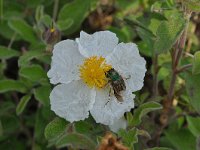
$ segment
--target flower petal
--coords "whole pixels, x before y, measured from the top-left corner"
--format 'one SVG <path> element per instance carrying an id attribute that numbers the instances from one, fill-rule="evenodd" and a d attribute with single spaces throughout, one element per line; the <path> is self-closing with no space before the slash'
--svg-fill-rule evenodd
<path id="1" fill-rule="evenodd" d="M 94 89 L 91 89 L 86 86 L 81 80 L 77 81 L 74 81 L 67 84 L 61 84 L 55 87 L 52 91 L 50 95 L 51 110 L 52 110 L 59 116 L 71 122 L 76 121 L 83 120 L 88 117 L 89 113 L 88 111 L 92 108 L 93 104 L 94 104 L 95 98 L 96 93 Z"/>
<path id="2" fill-rule="evenodd" d="M 50 81 L 52 84 L 63 83 L 68 83 L 71 81 L 75 80 L 79 80 L 79 72 L 78 65 L 82 64 L 84 58 L 80 53 L 78 49 L 78 45 L 75 41 L 71 40 L 64 40 L 55 45 L 54 47 L 51 65 L 51 69 L 49 70 L 47 74 L 50 79 Z"/>
<path id="3" fill-rule="evenodd" d="M 96 91 L 96 95 L 95 102 L 92 109 L 90 111 L 97 123 L 101 123 L 107 125 L 113 125 L 114 122 L 122 117 L 125 112 L 130 111 L 131 108 L 134 108 L 134 103 L 133 99 L 135 96 L 131 93 L 133 92 L 127 91 L 127 90 L 121 93 L 121 94 L 123 98 L 123 102 L 119 102 L 113 94 L 114 93 L 110 93 L 110 89 L 109 87 L 105 89 L 99 89 Z"/>
<path id="4" fill-rule="evenodd" d="M 115 34 L 109 31 L 103 31 L 97 32 L 91 35 L 86 33 L 82 31 L 81 30 L 80 36 L 81 37 L 76 39 L 76 40 L 79 46 L 80 53 L 84 56 L 86 57 L 95 56 L 101 56 L 105 57 L 106 56 L 113 51 L 115 47 L 116 47 L 118 43 L 118 39 Z"/>
<path id="5" fill-rule="evenodd" d="M 114 50 L 106 59 L 107 63 L 112 65 L 112 67 L 120 73 L 125 80 L 127 88 L 133 91 L 136 91 L 142 88 L 144 78 L 146 70 L 145 64 L 146 66 L 146 61 L 140 55 L 137 47 L 138 46 L 133 43 L 120 43 Z"/>
<path id="6" fill-rule="evenodd" d="M 118 129 L 125 129 L 127 126 L 127 122 L 124 117 L 124 116 L 119 119 L 115 121 L 114 122 L 111 126 L 110 124 L 109 127 L 111 130 L 112 131 L 116 133 L 120 130 Z"/>

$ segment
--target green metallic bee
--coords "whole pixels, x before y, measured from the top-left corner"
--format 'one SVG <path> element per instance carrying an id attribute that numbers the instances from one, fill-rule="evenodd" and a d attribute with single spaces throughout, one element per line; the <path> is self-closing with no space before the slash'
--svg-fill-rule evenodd
<path id="1" fill-rule="evenodd" d="M 118 101 L 121 102 L 123 101 L 123 99 L 121 95 L 121 91 L 122 91 L 126 90 L 126 86 L 124 80 L 120 74 L 113 68 L 111 69 L 105 73 L 105 74 L 108 79 L 108 81 L 112 87 L 112 88 L 114 92 L 114 94 Z"/>

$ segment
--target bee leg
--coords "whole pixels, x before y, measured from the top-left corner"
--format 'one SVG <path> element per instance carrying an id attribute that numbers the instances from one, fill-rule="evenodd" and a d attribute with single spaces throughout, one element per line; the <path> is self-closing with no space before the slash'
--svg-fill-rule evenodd
<path id="1" fill-rule="evenodd" d="M 109 98 L 105 105 L 105 107 L 108 103 L 109 101 L 110 103 L 111 94 L 111 90 L 113 89 L 109 88 Z"/>

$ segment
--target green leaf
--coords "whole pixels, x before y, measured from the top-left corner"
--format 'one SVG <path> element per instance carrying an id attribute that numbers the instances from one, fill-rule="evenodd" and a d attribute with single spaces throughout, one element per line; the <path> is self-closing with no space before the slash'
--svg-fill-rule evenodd
<path id="1" fill-rule="evenodd" d="M 75 126 L 76 132 L 83 134 L 87 134 L 91 133 L 93 128 L 92 124 L 86 121 L 79 121 L 75 123 Z M 97 127 L 96 126 L 95 131 L 97 131 Z"/>
<path id="2" fill-rule="evenodd" d="M 28 79 L 34 82 L 39 82 L 43 80 L 47 80 L 47 75 L 43 68 L 39 65 L 34 65 L 30 66 L 22 67 L 19 72 L 19 74 L 20 76 Z"/>
<path id="3" fill-rule="evenodd" d="M 14 134 L 12 133 L 18 131 L 19 131 L 20 127 L 20 126 L 19 117 L 18 119 L 15 115 L 11 114 L 8 114 L 10 115 L 2 116 L 1 118 L 1 122 L 3 127 L 3 131 L 4 135 Z"/>
<path id="4" fill-rule="evenodd" d="M 5 101 L 7 102 L 1 103 L 0 108 L 0 117 L 9 113 L 13 111 L 14 109 L 15 111 L 15 104 L 14 103 L 10 101 Z"/>
<path id="5" fill-rule="evenodd" d="M 27 89 L 26 88 L 26 87 L 22 82 L 8 79 L 4 79 L 6 80 L 1 80 L 0 83 L 0 93 L 2 93 L 10 91 L 17 91 L 23 93 L 25 93 Z"/>
<path id="6" fill-rule="evenodd" d="M 18 61 L 18 65 L 21 66 L 27 66 L 31 63 L 29 63 L 32 59 L 37 58 L 35 59 L 42 57 L 43 57 L 48 54 L 44 53 L 44 51 L 38 50 L 30 50 L 32 51 L 28 51 L 21 56 Z"/>
<path id="7" fill-rule="evenodd" d="M 135 126 L 140 124 L 141 122 L 142 117 L 146 115 L 148 113 L 152 111 L 158 110 L 162 108 L 162 105 L 156 102 L 149 102 L 145 103 L 139 106 L 135 111 L 133 116 L 129 121 L 128 119 L 129 125 L 130 126 Z"/>
<path id="8" fill-rule="evenodd" d="M 68 122 L 65 120 L 60 118 L 56 118 L 52 121 L 46 126 L 44 134 L 45 134 L 45 138 L 48 140 L 52 140 L 56 139 L 62 135 L 66 130 L 68 126 Z"/>
<path id="9" fill-rule="evenodd" d="M 49 103 L 50 99 L 49 101 L 49 96 L 51 91 L 51 87 L 49 86 L 42 86 L 40 87 L 39 87 L 35 89 L 34 88 L 34 93 L 35 99 L 42 103 L 43 105 L 48 106 L 50 102 Z"/>
<path id="10" fill-rule="evenodd" d="M 34 138 L 37 143 L 45 144 L 46 146 L 46 140 L 44 134 L 45 128 L 49 122 L 49 120 L 51 117 L 51 112 L 50 107 L 46 107 L 42 106 L 44 107 L 39 107 L 41 108 L 37 110 L 35 117 L 34 132 Z M 44 113 L 45 111 L 45 115 Z"/>
<path id="11" fill-rule="evenodd" d="M 56 143 L 56 147 L 58 148 L 62 148 L 67 146 L 71 146 L 76 149 L 81 149 L 94 150 L 96 147 L 95 143 L 89 138 L 86 136 L 82 134 L 76 133 L 70 133 L 65 135 Z"/>
<path id="12" fill-rule="evenodd" d="M 3 46 L 0 46 L 0 59 L 6 59 L 19 56 L 21 54 L 17 51 Z"/>
<path id="13" fill-rule="evenodd" d="M 0 119 L 0 137 L 3 136 L 3 127 Z"/>
<path id="14" fill-rule="evenodd" d="M 138 138 L 137 135 L 138 133 L 136 128 L 132 128 L 131 130 L 127 131 L 123 129 L 120 129 L 118 132 L 118 136 L 121 137 L 124 144 L 129 147 L 133 147 L 133 144 L 138 142 Z"/>
<path id="15" fill-rule="evenodd" d="M 194 12 L 200 12 L 200 1 L 198 0 L 184 0 L 183 3 L 187 8 Z"/>
<path id="16" fill-rule="evenodd" d="M 18 116 L 19 115 L 23 112 L 27 105 L 27 104 L 31 98 L 31 94 L 30 94 L 23 96 L 20 100 L 20 101 L 17 106 L 16 108 L 16 112 Z"/>
<path id="17" fill-rule="evenodd" d="M 186 118 L 188 123 L 188 127 L 191 132 L 192 132 L 194 136 L 199 137 L 200 135 L 200 117 L 193 117 L 187 116 Z"/>
<path id="18" fill-rule="evenodd" d="M 73 2 L 65 4 L 61 9 L 59 13 L 58 19 L 58 23 L 61 28 L 64 29 L 62 25 L 67 23 L 64 21 L 68 20 L 68 21 L 71 25 L 64 31 L 68 34 L 70 34 L 78 30 L 80 27 L 82 23 L 86 17 L 89 13 L 89 11 L 91 4 L 94 1 L 92 0 L 74 0 Z"/>
<path id="19" fill-rule="evenodd" d="M 72 26 L 73 22 L 73 20 L 72 19 L 68 19 L 66 20 L 62 20 L 61 22 L 61 20 L 57 22 L 57 27 L 58 25 L 59 30 L 63 31 L 66 30 Z"/>
<path id="20" fill-rule="evenodd" d="M 194 54 L 193 63 L 192 73 L 195 74 L 200 74 L 200 51 L 199 51 Z"/>
<path id="21" fill-rule="evenodd" d="M 12 19 L 14 20 L 10 20 L 8 23 L 8 25 L 26 41 L 30 42 L 31 43 L 35 43 L 37 42 L 37 38 L 32 27 L 25 22 L 24 20 L 20 19 Z"/>
<path id="22" fill-rule="evenodd" d="M 159 147 L 153 147 L 155 148 L 150 148 L 144 150 L 173 150 L 171 148 Z"/>
<path id="23" fill-rule="evenodd" d="M 37 24 L 44 15 L 44 6 L 42 5 L 38 5 L 40 6 L 37 6 L 35 14 L 35 19 L 37 22 Z"/>
<path id="24" fill-rule="evenodd" d="M 154 45 L 154 49 L 157 54 L 163 53 L 166 52 L 172 48 L 172 47 L 175 43 L 179 37 L 185 26 L 185 20 L 180 16 L 176 14 L 175 15 L 171 15 L 168 19 L 168 21 L 162 21 L 158 27 L 156 34 L 156 39 Z"/>
<path id="25" fill-rule="evenodd" d="M 189 96 L 190 104 L 194 107 L 196 111 L 200 112 L 200 102 L 199 104 L 200 96 L 200 76 L 198 75 L 192 75 L 191 73 L 187 72 L 185 72 L 185 76 L 186 86 L 187 93 Z"/>
<path id="26" fill-rule="evenodd" d="M 2 36 L 3 37 L 9 40 L 14 36 L 13 30 L 8 26 L 8 24 L 7 20 L 5 20 L 1 19 L 0 24 L 0 30 L 1 28 L 0 33 Z M 15 39 L 16 41 L 20 39 L 20 37 L 16 37 Z"/>
<path id="27" fill-rule="evenodd" d="M 39 21 L 41 25 L 45 25 L 47 27 L 51 27 L 52 25 L 52 18 L 48 15 L 46 14 L 42 16 L 41 17 Z"/>
<path id="28" fill-rule="evenodd" d="M 195 137 L 190 133 L 192 132 L 188 132 L 190 131 L 186 129 L 182 129 L 180 130 L 176 130 L 165 132 L 166 137 L 169 142 L 177 149 L 175 150 L 195 150 L 196 148 L 196 141 Z"/>

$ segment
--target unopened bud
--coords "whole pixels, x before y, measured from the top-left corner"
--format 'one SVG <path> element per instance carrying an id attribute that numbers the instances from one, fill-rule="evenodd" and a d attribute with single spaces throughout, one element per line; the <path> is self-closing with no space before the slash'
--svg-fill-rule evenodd
<path id="1" fill-rule="evenodd" d="M 59 30 L 55 28 L 49 28 L 43 32 L 42 37 L 46 44 L 51 45 L 53 45 L 59 41 L 60 41 L 61 37 L 61 34 Z"/>

